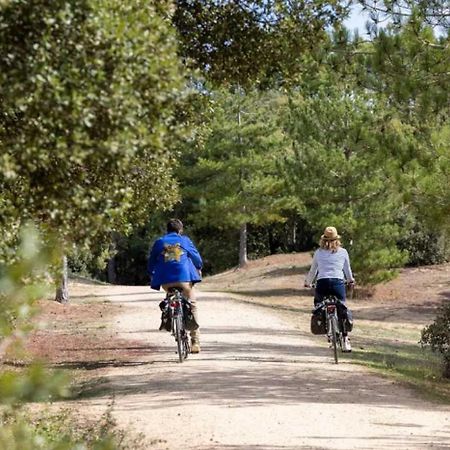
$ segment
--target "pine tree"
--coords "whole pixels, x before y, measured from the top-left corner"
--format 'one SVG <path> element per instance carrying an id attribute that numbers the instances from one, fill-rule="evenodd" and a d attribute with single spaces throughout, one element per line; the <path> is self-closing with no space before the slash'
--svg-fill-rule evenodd
<path id="1" fill-rule="evenodd" d="M 194 211 L 191 218 L 199 226 L 213 226 L 218 229 L 231 228 L 239 229 L 241 233 L 240 266 L 244 265 L 247 259 L 246 244 L 246 224 L 266 224 L 284 220 L 283 210 L 291 206 L 291 200 L 285 194 L 277 164 L 286 147 L 284 136 L 276 121 L 276 113 L 284 103 L 282 96 L 272 93 L 245 92 L 241 90 L 234 93 L 222 92 L 215 92 L 211 94 L 214 112 L 204 144 L 198 153 L 194 165 L 185 178 L 183 193 L 186 201 L 195 201 Z"/>
<path id="2" fill-rule="evenodd" d="M 396 120 L 388 121 L 374 99 L 351 88 L 332 84 L 328 86 L 323 84 L 319 90 L 292 95 L 286 129 L 293 141 L 293 150 L 286 160 L 286 171 L 292 192 L 300 198 L 304 205 L 304 217 L 316 227 L 318 237 L 325 226 L 336 226 L 349 250 L 358 281 L 364 283 L 377 282 L 393 276 L 389 268 L 397 267 L 405 261 L 405 255 L 397 249 L 396 242 L 401 231 L 396 223 L 398 211 L 403 208 L 398 186 L 398 163 L 389 153 L 389 148 L 397 146 L 401 137 L 401 130 L 396 130 Z M 386 126 L 392 129 L 386 133 Z"/>
<path id="3" fill-rule="evenodd" d="M 301 87 L 292 98 L 288 130 L 294 141 L 294 150 L 287 164 L 297 193 L 305 203 L 306 218 L 321 227 L 330 222 L 344 226 L 347 244 L 353 242 L 350 248 L 360 280 L 374 283 L 393 274 L 387 269 L 406 262 L 405 256 L 399 249 L 397 241 L 399 237 L 411 236 L 418 224 L 422 233 L 424 216 L 434 218 L 434 226 L 428 225 L 430 239 L 436 235 L 436 227 L 447 221 L 449 206 L 448 197 L 439 186 L 447 184 L 449 146 L 441 139 L 446 134 L 448 111 L 448 62 L 448 39 L 435 37 L 425 22 L 414 14 L 400 28 L 395 26 L 379 31 L 370 43 L 362 42 L 358 36 L 352 41 L 345 29 L 338 30 L 329 44 L 316 54 L 316 59 L 311 65 L 315 70 L 306 70 L 301 79 Z"/>
<path id="4" fill-rule="evenodd" d="M 419 229 L 430 236 L 430 252 L 433 239 L 443 240 L 449 236 L 448 216 L 450 209 L 450 200 L 445 186 L 449 183 L 449 172 L 450 148 L 448 137 L 450 110 L 450 73 L 449 69 L 450 47 L 450 36 L 448 32 L 448 20 L 443 13 L 443 1 L 435 2 L 411 2 L 398 24 L 392 25 L 385 30 L 379 30 L 373 40 L 372 53 L 366 60 L 366 65 L 372 76 L 367 78 L 367 86 L 384 104 L 402 125 L 404 131 L 408 129 L 409 146 L 402 145 L 392 153 L 399 161 L 404 176 L 402 186 L 404 201 L 408 204 L 407 219 L 413 228 Z M 435 255 L 429 254 L 426 259 L 431 261 L 435 259 Z"/>

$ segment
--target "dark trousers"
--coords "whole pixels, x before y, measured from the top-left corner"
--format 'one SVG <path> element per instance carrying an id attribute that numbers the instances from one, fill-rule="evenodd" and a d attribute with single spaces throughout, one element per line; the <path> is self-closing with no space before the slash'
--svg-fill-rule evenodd
<path id="1" fill-rule="evenodd" d="M 320 303 L 323 297 L 327 295 L 334 295 L 345 304 L 346 298 L 346 294 L 345 283 L 343 279 L 333 278 L 324 278 L 322 279 L 318 279 L 316 283 L 314 303 Z"/>

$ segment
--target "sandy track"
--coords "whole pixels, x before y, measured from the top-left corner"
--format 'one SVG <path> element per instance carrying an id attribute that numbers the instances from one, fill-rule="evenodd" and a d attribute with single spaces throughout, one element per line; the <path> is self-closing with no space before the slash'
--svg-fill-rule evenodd
<path id="1" fill-rule="evenodd" d="M 175 343 L 169 333 L 156 331 L 159 324 L 158 303 L 163 295 L 149 292 L 145 287 L 128 287 L 114 286 L 102 288 L 102 295 L 123 305 L 123 312 L 115 322 L 119 336 L 148 343 L 148 357 L 109 370 L 103 385 L 95 387 L 104 394 L 82 402 L 93 412 L 104 411 L 106 404 L 115 396 L 114 414 L 121 425 L 129 425 L 147 435 L 156 449 L 353 449 L 450 449 L 450 408 L 423 401 L 414 392 L 391 381 L 368 373 L 363 368 L 347 363 L 334 365 L 323 338 L 310 337 L 294 327 L 279 314 L 270 310 L 238 302 L 216 293 L 199 293 L 202 353 L 192 356 L 182 364 L 177 363 Z"/>

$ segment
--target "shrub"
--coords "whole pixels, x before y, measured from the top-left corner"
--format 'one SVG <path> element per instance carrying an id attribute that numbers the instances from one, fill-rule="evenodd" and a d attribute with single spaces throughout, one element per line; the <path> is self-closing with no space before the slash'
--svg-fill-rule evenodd
<path id="1" fill-rule="evenodd" d="M 445 237 L 442 233 L 432 232 L 426 228 L 423 224 L 417 224 L 414 228 L 410 230 L 399 240 L 398 245 L 399 248 L 408 252 L 409 257 L 407 265 L 412 266 L 442 264 L 448 260 L 449 254 L 448 250 L 445 245 Z"/>
<path id="2" fill-rule="evenodd" d="M 439 308 L 437 316 L 434 322 L 422 330 L 420 343 L 423 345 L 429 345 L 434 352 L 438 352 L 442 355 L 444 364 L 443 375 L 446 378 L 450 378 L 450 303 L 447 303 Z"/>

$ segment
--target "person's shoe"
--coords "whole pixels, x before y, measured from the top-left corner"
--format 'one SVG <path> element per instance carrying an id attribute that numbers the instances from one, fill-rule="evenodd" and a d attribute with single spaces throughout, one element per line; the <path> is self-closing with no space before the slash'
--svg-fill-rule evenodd
<path id="1" fill-rule="evenodd" d="M 200 351 L 200 346 L 198 341 L 192 341 L 191 344 L 191 353 L 199 353 Z"/>
<path id="2" fill-rule="evenodd" d="M 343 338 L 343 352 L 351 352 L 352 350 L 349 338 L 347 336 Z"/>

